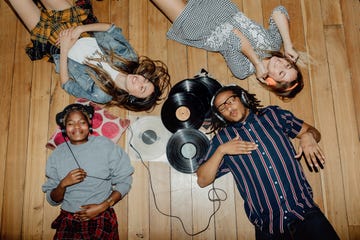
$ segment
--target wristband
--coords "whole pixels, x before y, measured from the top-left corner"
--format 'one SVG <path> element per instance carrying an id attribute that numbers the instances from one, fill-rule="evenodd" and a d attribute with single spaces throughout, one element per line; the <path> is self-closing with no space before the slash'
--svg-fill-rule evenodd
<path id="1" fill-rule="evenodd" d="M 113 206 L 115 202 L 112 198 L 112 197 L 108 198 L 106 201 L 108 204 L 109 202 L 109 207 L 112 207 Z"/>

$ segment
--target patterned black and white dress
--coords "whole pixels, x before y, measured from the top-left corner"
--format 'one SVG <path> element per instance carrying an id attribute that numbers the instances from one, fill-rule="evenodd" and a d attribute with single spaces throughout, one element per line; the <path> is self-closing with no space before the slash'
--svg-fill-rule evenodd
<path id="1" fill-rule="evenodd" d="M 189 0 L 183 12 L 177 17 L 172 26 L 167 33 L 167 37 L 183 44 L 211 51 L 220 52 L 223 56 L 235 77 L 243 79 L 255 73 L 255 68 L 248 58 L 240 51 L 241 47 L 240 39 L 231 31 L 235 28 L 242 32 L 247 38 L 260 58 L 269 57 L 268 51 L 279 51 L 282 44 L 282 39 L 279 31 L 273 19 L 270 16 L 268 29 L 246 17 L 238 8 L 234 3 L 229 0 Z M 278 6 L 273 11 L 280 11 L 289 18 L 287 11 L 283 6 Z"/>

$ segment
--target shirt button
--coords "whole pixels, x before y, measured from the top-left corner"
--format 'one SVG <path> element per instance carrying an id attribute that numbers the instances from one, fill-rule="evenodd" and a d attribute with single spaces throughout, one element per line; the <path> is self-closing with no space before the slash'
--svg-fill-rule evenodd
<path id="1" fill-rule="evenodd" d="M 287 210 L 283 211 L 285 212 L 285 214 L 289 212 Z"/>
<path id="2" fill-rule="evenodd" d="M 274 182 L 277 186 L 278 182 L 277 181 Z"/>
<path id="3" fill-rule="evenodd" d="M 258 140 L 255 140 L 256 143 L 258 143 Z"/>
<path id="4" fill-rule="evenodd" d="M 283 196 L 280 196 L 280 199 L 283 199 Z"/>
<path id="5" fill-rule="evenodd" d="M 285 219 L 287 219 L 286 215 L 284 218 Z"/>
<path id="6" fill-rule="evenodd" d="M 272 166 L 268 166 L 269 169 L 272 169 Z"/>
<path id="7" fill-rule="evenodd" d="M 262 152 L 262 155 L 265 155 L 265 152 Z"/>
<path id="8" fill-rule="evenodd" d="M 249 133 L 251 130 L 252 129 L 248 129 Z"/>

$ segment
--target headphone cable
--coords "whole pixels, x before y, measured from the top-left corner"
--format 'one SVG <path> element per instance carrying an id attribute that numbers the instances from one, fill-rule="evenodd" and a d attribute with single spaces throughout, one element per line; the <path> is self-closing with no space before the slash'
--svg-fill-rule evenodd
<path id="1" fill-rule="evenodd" d="M 226 200 L 227 199 L 227 195 L 225 191 L 223 189 L 219 188 L 215 188 L 214 182 L 212 183 L 212 187 L 208 192 L 208 197 L 209 201 L 213 202 L 217 202 L 219 203 L 217 207 L 209 217 L 206 227 L 199 231 L 195 233 L 189 233 L 186 229 L 184 224 L 181 218 L 175 215 L 169 214 L 164 212 L 160 209 L 156 200 L 155 192 L 153 186 L 151 173 L 150 169 L 145 163 L 141 155 L 138 150 L 134 147 L 132 143 L 133 135 L 133 131 L 130 125 L 128 128 L 131 134 L 129 142 L 129 146 L 134 150 L 140 160 L 142 164 L 148 172 L 149 182 L 150 187 L 152 196 L 154 201 L 154 204 L 158 212 L 165 216 L 177 219 L 180 223 L 185 233 L 190 236 L 195 236 L 205 231 L 209 228 L 211 220 L 219 209 L 220 209 L 221 203 L 221 202 Z M 224 196 L 222 199 L 219 195 L 217 191 L 223 192 Z M 211 198 L 209 194 L 213 191 L 216 198 Z"/>
<path id="2" fill-rule="evenodd" d="M 76 164 L 78 168 L 82 168 L 81 167 L 76 157 L 75 156 L 74 151 L 73 153 L 72 149 L 68 143 L 68 142 L 65 136 L 63 136 L 64 139 L 67 146 L 71 153 Z M 106 178 L 102 178 L 94 176 L 88 175 L 85 176 L 88 177 L 97 179 L 107 181 L 111 179 L 110 177 Z"/>

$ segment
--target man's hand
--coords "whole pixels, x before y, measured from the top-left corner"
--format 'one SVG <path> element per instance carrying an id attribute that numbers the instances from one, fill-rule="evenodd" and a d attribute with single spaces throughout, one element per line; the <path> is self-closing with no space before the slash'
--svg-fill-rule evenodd
<path id="1" fill-rule="evenodd" d="M 242 154 L 250 154 L 253 150 L 257 149 L 257 145 L 255 143 L 251 142 L 243 141 L 239 139 L 239 136 L 236 137 L 230 141 L 221 145 L 221 152 L 225 154 L 231 155 Z"/>
<path id="2" fill-rule="evenodd" d="M 310 170 L 311 171 L 316 170 L 314 171 L 318 171 L 319 167 L 322 168 L 325 163 L 325 156 L 323 152 L 311 133 L 309 132 L 305 132 L 307 133 L 302 134 L 300 140 L 300 146 L 299 144 L 298 154 L 294 157 L 296 158 L 300 158 L 303 154 L 304 156 L 307 164 Z"/>

